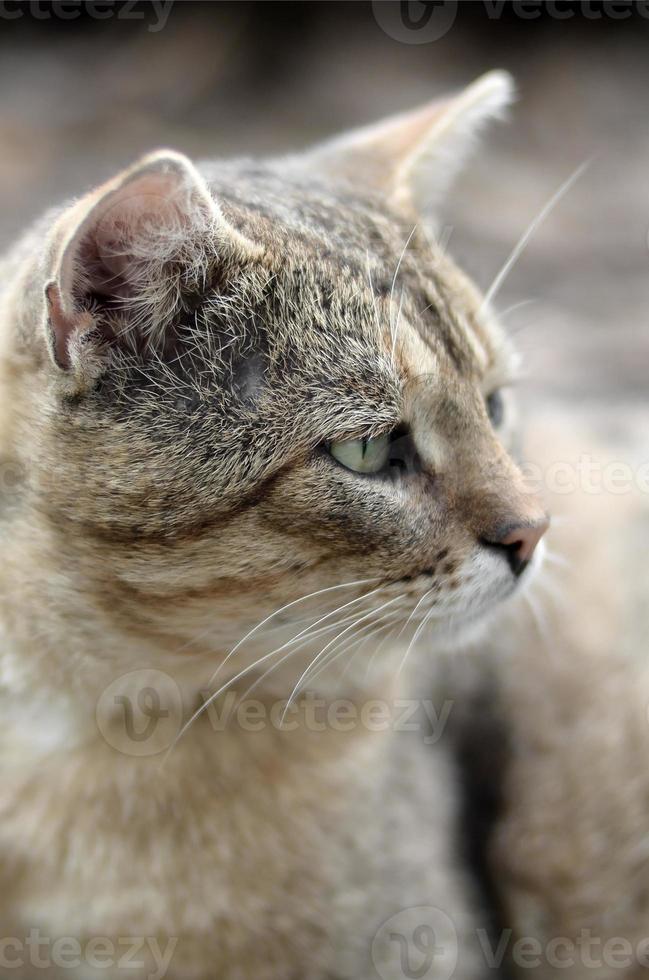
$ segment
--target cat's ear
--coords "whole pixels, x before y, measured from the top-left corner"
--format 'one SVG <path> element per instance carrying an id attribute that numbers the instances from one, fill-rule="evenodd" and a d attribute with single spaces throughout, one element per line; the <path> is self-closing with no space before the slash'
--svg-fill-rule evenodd
<path id="1" fill-rule="evenodd" d="M 164 150 L 147 155 L 130 168 L 85 197 L 62 215 L 55 229 L 53 273 L 45 289 L 49 349 L 58 367 L 69 372 L 94 351 L 116 345 L 136 350 L 163 345 L 165 333 L 185 294 L 204 286 L 209 260 L 230 259 L 254 247 L 227 223 L 198 171 L 184 155 Z"/>
<path id="2" fill-rule="evenodd" d="M 512 77 L 504 71 L 493 71 L 479 78 L 459 94 L 428 104 L 416 110 L 395 116 L 335 139 L 316 149 L 315 154 L 321 166 L 328 171 L 379 190 L 397 204 L 411 203 L 422 214 L 432 214 L 445 196 L 454 178 L 470 153 L 481 130 L 490 120 L 500 117 L 513 98 L 514 89 Z"/>

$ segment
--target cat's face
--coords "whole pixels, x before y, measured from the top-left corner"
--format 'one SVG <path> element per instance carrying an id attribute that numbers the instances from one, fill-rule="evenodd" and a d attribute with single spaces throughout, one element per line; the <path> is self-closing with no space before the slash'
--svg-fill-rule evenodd
<path id="1" fill-rule="evenodd" d="M 403 621 L 417 608 L 440 633 L 478 619 L 516 589 L 522 564 L 545 526 L 545 515 L 509 456 L 512 353 L 478 295 L 438 246 L 428 239 L 409 202 L 388 198 L 381 186 L 362 186 L 331 167 L 325 154 L 265 165 L 244 164 L 205 168 L 204 181 L 184 159 L 165 154 L 152 158 L 58 219 L 52 248 L 59 271 L 48 279 L 46 312 L 52 361 L 41 360 L 39 371 L 49 394 L 45 411 L 41 392 L 30 410 L 38 418 L 28 466 L 35 499 L 88 588 L 123 621 L 187 644 L 195 636 L 222 631 L 226 644 L 275 609 L 323 588 L 332 608 L 367 592 L 389 622 Z"/>

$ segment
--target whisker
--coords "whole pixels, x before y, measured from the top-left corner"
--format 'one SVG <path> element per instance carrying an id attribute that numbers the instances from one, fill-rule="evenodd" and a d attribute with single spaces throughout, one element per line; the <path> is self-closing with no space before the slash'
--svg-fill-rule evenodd
<path id="1" fill-rule="evenodd" d="M 372 621 L 369 616 L 371 622 L 366 622 L 365 625 L 358 627 L 359 619 L 358 617 L 353 625 L 357 628 L 355 633 L 350 637 L 343 638 L 340 633 L 333 641 L 327 660 L 333 654 L 342 646 L 341 653 L 351 649 L 358 643 L 363 642 L 372 635 L 372 630 L 377 628 L 377 624 L 383 621 L 384 617 L 380 617 Z M 321 671 L 322 667 L 319 667 L 315 674 L 310 675 L 309 681 Z M 395 611 L 391 610 L 391 614 L 398 616 Z M 374 609 L 370 612 L 374 613 Z"/>
<path id="2" fill-rule="evenodd" d="M 540 638 L 542 641 L 547 654 L 551 654 L 551 646 L 550 642 L 551 638 L 547 623 L 537 598 L 526 591 L 522 593 L 523 598 L 528 607 Z"/>
<path id="3" fill-rule="evenodd" d="M 165 763 L 170 753 L 189 728 L 209 707 L 220 695 L 242 677 L 247 675 L 261 664 L 285 649 L 309 631 L 312 626 L 303 630 L 294 638 L 259 658 L 252 664 L 240 671 L 222 685 L 218 690 L 208 697 L 190 717 L 180 729 L 166 752 L 161 765 Z M 336 613 L 380 591 L 379 587 L 349 602 L 326 614 L 314 623 L 313 628 Z M 332 591 L 335 587 L 330 587 L 317 593 Z M 293 603 L 289 603 L 285 608 L 300 601 L 296 599 Z M 246 635 L 252 635 L 253 631 Z M 267 617 L 266 621 L 271 617 Z"/>
<path id="4" fill-rule="evenodd" d="M 504 310 L 499 312 L 498 315 L 499 321 L 504 319 L 515 311 L 538 301 L 532 297 L 524 300 L 515 302 Z"/>
<path id="5" fill-rule="evenodd" d="M 395 680 L 398 680 L 403 670 L 410 653 L 428 621 L 432 618 L 436 611 L 436 607 L 434 605 L 422 619 L 415 631 L 404 656 L 397 671 Z"/>
<path id="6" fill-rule="evenodd" d="M 373 651 L 366 668 L 364 679 L 367 681 L 373 664 L 376 657 L 387 641 L 394 640 L 394 634 L 388 633 Z M 394 626 L 394 624 L 390 622 L 389 626 Z"/>
<path id="7" fill-rule="evenodd" d="M 367 664 L 364 677 L 365 681 L 368 679 L 372 666 L 377 655 L 385 640 L 379 645 L 372 653 Z"/>
<path id="8" fill-rule="evenodd" d="M 431 588 L 424 593 L 414 607 L 408 618 L 406 620 L 396 639 L 398 640 L 411 622 L 415 618 L 416 614 L 420 607 L 430 595 L 432 595 L 436 588 Z"/>
<path id="9" fill-rule="evenodd" d="M 567 192 L 582 175 L 591 163 L 590 158 L 581 164 L 559 187 L 533 220 L 516 244 L 485 294 L 479 312 L 491 303 L 535 231 Z"/>
<path id="10" fill-rule="evenodd" d="M 268 667 L 247 689 L 241 697 L 240 702 L 250 695 L 270 674 L 276 670 L 291 657 L 302 651 L 307 644 L 323 634 L 337 628 L 346 623 L 356 621 L 357 615 L 356 613 L 351 616 L 336 621 L 315 631 L 306 634 L 298 645 L 283 656 L 275 663 Z"/>
<path id="11" fill-rule="evenodd" d="M 367 270 L 368 278 L 374 311 L 376 324 L 379 337 L 382 332 L 381 327 L 381 323 L 378 308 L 375 289 L 373 283 L 370 265 L 370 260 L 369 251 L 366 252 Z"/>
<path id="12" fill-rule="evenodd" d="M 350 629 L 356 629 L 361 622 L 376 615 L 377 612 L 389 605 L 396 600 L 394 599 L 389 602 L 375 609 L 370 610 L 367 614 L 357 618 L 350 626 L 336 635 L 311 661 L 298 680 L 286 704 L 282 718 L 283 719 L 297 693 L 301 683 L 312 679 L 315 675 L 311 673 L 317 662 L 323 657 L 325 658 L 321 668 L 318 668 L 316 675 L 325 666 L 329 663 L 331 656 L 334 652 L 339 644 L 342 637 L 348 633 Z M 366 627 L 362 627 L 357 633 L 362 631 Z M 354 637 L 349 647 L 354 644 Z M 368 626 L 375 625 L 370 622 Z"/>
<path id="13" fill-rule="evenodd" d="M 546 549 L 543 557 L 545 561 L 549 562 L 550 564 L 554 564 L 567 569 L 572 568 L 572 563 L 560 554 Z"/>
<path id="14" fill-rule="evenodd" d="M 331 647 L 334 642 L 339 638 L 369 617 L 372 616 L 396 602 L 404 598 L 406 594 L 402 594 L 389 600 L 385 603 L 361 617 L 356 623 L 350 625 L 324 647 L 316 656 L 303 672 L 294 687 L 289 697 L 282 716 L 282 723 L 286 714 L 302 683 L 307 677 L 314 666 L 326 653 Z"/>
<path id="15" fill-rule="evenodd" d="M 370 579 L 358 580 L 332 586 L 316 591 L 285 604 L 261 621 L 242 638 L 235 645 L 217 668 L 210 678 L 209 685 L 214 682 L 220 671 L 231 658 L 242 646 L 242 645 L 276 616 L 297 605 L 308 600 L 342 588 L 347 588 L 360 585 L 369 584 L 379 579 Z"/>
<path id="16" fill-rule="evenodd" d="M 353 662 L 369 640 L 386 629 L 395 627 L 395 622 L 401 618 L 400 612 L 395 612 L 386 618 L 382 618 L 381 625 L 376 626 L 360 639 L 350 643 L 343 649 L 347 652 L 358 644 L 356 651 L 348 661 L 340 675 L 340 681 L 345 677 Z"/>
<path id="17" fill-rule="evenodd" d="M 395 613 L 392 619 L 387 622 L 383 622 L 378 626 L 374 623 L 367 624 L 360 632 L 372 627 L 364 636 L 357 636 L 353 638 L 338 651 L 334 653 L 335 648 L 333 648 L 326 660 L 308 677 L 309 685 L 329 666 L 333 665 L 336 661 L 358 645 L 358 648 L 353 655 L 347 662 L 343 670 L 340 675 L 339 682 L 343 679 L 350 667 L 352 662 L 369 639 L 383 631 L 390 628 L 394 625 L 394 618 L 398 618 L 399 614 Z"/>
<path id="18" fill-rule="evenodd" d="M 417 224 L 415 224 L 410 233 L 403 248 L 396 266 L 391 285 L 389 309 L 391 322 L 392 344 L 393 352 L 395 347 L 396 339 L 394 328 L 392 326 L 392 309 L 394 290 L 396 281 L 402 262 L 411 240 L 417 228 Z"/>
<path id="19" fill-rule="evenodd" d="M 395 362 L 395 354 L 398 334 L 402 311 L 404 294 L 402 290 L 400 297 L 400 301 L 393 333 L 392 340 L 391 358 L 393 365 Z"/>

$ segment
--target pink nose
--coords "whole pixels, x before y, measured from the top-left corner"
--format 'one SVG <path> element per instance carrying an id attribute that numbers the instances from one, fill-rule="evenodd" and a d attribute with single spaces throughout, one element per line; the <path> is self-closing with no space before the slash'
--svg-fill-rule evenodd
<path id="1" fill-rule="evenodd" d="M 516 576 L 520 575 L 532 557 L 536 547 L 549 526 L 549 520 L 545 517 L 529 526 L 510 527 L 503 535 L 489 541 L 490 544 L 501 547 L 505 550 L 511 569 Z"/>

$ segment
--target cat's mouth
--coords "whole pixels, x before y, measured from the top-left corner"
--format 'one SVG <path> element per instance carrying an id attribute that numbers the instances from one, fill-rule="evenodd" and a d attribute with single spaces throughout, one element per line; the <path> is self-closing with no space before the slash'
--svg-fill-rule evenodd
<path id="1" fill-rule="evenodd" d="M 446 588 L 452 591 L 484 572 L 485 576 L 503 578 L 510 585 L 509 592 L 515 592 L 518 580 L 528 583 L 542 563 L 545 552 L 545 541 L 541 538 L 548 526 L 547 520 L 530 529 L 524 538 L 519 529 L 503 541 L 495 542 L 488 540 L 481 541 L 479 548 L 467 559 L 454 558 L 447 547 L 436 553 L 433 563 L 415 571 L 406 573 L 397 580 L 401 584 L 430 581 L 433 587 Z"/>
<path id="2" fill-rule="evenodd" d="M 439 564 L 408 573 L 384 584 L 392 590 L 407 589 L 405 600 L 409 609 L 406 618 L 425 620 L 433 630 L 439 630 L 448 635 L 458 635 L 466 628 L 483 624 L 504 602 L 530 587 L 542 564 L 545 552 L 545 542 L 541 542 L 524 564 L 513 568 L 503 555 L 489 548 L 481 548 L 464 561 L 452 560 L 445 551 Z"/>

